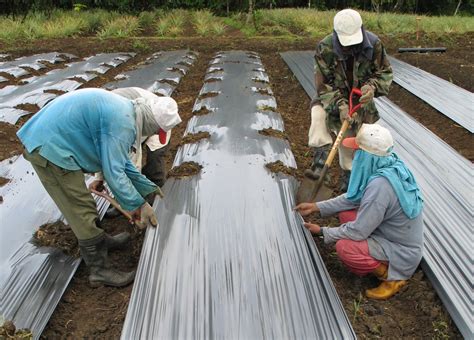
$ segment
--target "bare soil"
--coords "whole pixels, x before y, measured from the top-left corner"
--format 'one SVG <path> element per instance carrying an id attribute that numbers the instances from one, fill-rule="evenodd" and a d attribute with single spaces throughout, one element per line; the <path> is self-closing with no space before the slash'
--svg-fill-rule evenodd
<path id="1" fill-rule="evenodd" d="M 281 161 L 277 161 L 275 162 L 269 163 L 264 166 L 269 169 L 271 172 L 276 173 L 281 173 L 295 177 L 296 177 L 296 168 L 292 168 L 287 166 Z"/>
<path id="2" fill-rule="evenodd" d="M 307 129 L 310 123 L 309 99 L 278 53 L 289 50 L 312 50 L 319 39 L 304 39 L 286 40 L 277 38 L 247 39 L 237 36 L 233 38 L 212 38 L 155 39 L 151 38 L 98 40 L 94 38 L 74 38 L 40 41 L 15 47 L 0 46 L 0 52 L 10 52 L 13 57 L 42 52 L 57 51 L 75 54 L 82 57 L 101 52 L 136 51 L 138 55 L 127 63 L 86 85 L 100 87 L 120 72 L 132 67 L 155 51 L 187 48 L 200 53 L 197 61 L 180 83 L 173 95 L 178 103 L 183 122 L 174 129 L 166 162 L 169 169 L 182 139 L 188 120 L 195 114 L 206 114 L 210 112 L 192 112 L 193 105 L 203 84 L 209 60 L 218 51 L 236 49 L 258 52 L 270 78 L 270 84 L 278 103 L 278 112 L 282 115 L 285 125 L 285 135 L 290 144 L 298 166 L 291 174 L 301 180 L 304 170 L 310 166 L 312 153 L 307 144 Z M 333 248 L 323 245 L 320 239 L 315 239 L 342 302 L 359 338 L 442 338 L 446 337 L 461 338 L 459 333 L 422 271 L 418 270 L 405 289 L 394 298 L 384 302 L 370 301 L 363 296 L 364 289 L 376 286 L 378 282 L 371 277 L 359 278 L 349 273 L 340 263 Z M 132 287 L 118 288 L 104 287 L 93 289 L 88 286 L 86 268 L 82 263 L 44 331 L 42 338 L 100 338 L 119 339 Z M 394 53 L 398 47 L 415 46 L 436 46 L 445 44 L 448 48 L 448 53 L 433 56 L 396 55 L 401 59 L 413 63 L 422 68 L 472 91 L 473 86 L 471 76 L 473 52 L 470 46 L 473 35 L 468 34 L 446 40 L 425 36 L 418 42 L 411 36 L 383 38 L 390 53 Z M 413 96 L 394 86 L 390 98 L 467 158 L 473 159 L 472 150 L 465 145 L 472 145 L 472 136 L 460 127 L 446 128 L 453 122 L 441 115 Z M 144 236 L 143 231 L 132 230 L 123 216 L 103 221 L 102 228 L 112 234 L 127 230 L 131 232 L 133 240 L 127 249 L 113 252 L 111 256 L 111 264 L 123 270 L 136 269 Z M 14 133 L 29 116 L 21 119 L 16 126 L 0 122 L 0 160 L 21 152 L 21 146 Z M 340 174 L 337 166 L 332 166 L 329 183 L 333 188 L 337 188 Z M 320 219 L 315 215 L 308 220 L 325 225 L 337 225 L 336 219 Z M 138 39 L 145 48 L 134 48 Z M 277 165 L 276 171 L 283 169 Z"/>

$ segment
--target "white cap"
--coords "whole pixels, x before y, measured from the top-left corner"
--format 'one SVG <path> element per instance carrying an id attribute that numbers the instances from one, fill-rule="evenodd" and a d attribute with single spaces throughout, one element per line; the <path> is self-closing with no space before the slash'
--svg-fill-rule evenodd
<path id="1" fill-rule="evenodd" d="M 175 100 L 169 97 L 158 97 L 151 100 L 145 100 L 150 107 L 155 118 L 161 129 L 167 132 L 181 122 L 181 119 L 178 113 L 178 108 L 177 104 Z"/>
<path id="2" fill-rule="evenodd" d="M 361 28 L 362 26 L 362 19 L 360 15 L 357 11 L 350 9 L 344 9 L 336 14 L 334 18 L 334 29 L 342 46 L 349 46 L 358 44 L 363 41 L 363 37 Z"/>
<path id="3" fill-rule="evenodd" d="M 379 156 L 386 156 L 390 155 L 392 149 L 394 144 L 392 136 L 389 130 L 377 124 L 363 124 L 360 129 L 355 138 L 353 137 L 343 139 L 343 145 L 350 148 L 355 149 L 361 149 L 372 154 Z"/>

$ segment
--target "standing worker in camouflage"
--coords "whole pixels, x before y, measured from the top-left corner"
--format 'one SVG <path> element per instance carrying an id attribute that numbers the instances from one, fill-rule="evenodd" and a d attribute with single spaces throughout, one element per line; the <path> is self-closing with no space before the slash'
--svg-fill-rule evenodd
<path id="1" fill-rule="evenodd" d="M 376 35 L 364 29 L 360 13 L 351 9 L 346 9 L 337 13 L 334 19 L 334 32 L 326 37 L 318 44 L 315 55 L 315 81 L 317 93 L 312 102 L 311 115 L 311 124 L 308 135 L 309 139 L 308 145 L 314 148 L 314 158 L 310 169 L 305 170 L 306 177 L 318 179 L 331 147 L 332 141 L 331 132 L 337 134 L 344 120 L 348 119 L 352 122 L 351 129 L 347 131 L 346 136 L 355 136 L 360 127 L 364 123 L 374 123 L 380 118 L 372 98 L 387 95 L 393 78 L 392 70 L 382 43 Z M 352 151 L 341 145 L 339 149 L 339 164 L 344 171 L 340 190 L 346 191 L 352 165 Z M 359 100 L 362 106 L 354 117 L 350 118 L 348 114 L 348 99 L 352 88 L 361 88 L 362 94 Z"/>

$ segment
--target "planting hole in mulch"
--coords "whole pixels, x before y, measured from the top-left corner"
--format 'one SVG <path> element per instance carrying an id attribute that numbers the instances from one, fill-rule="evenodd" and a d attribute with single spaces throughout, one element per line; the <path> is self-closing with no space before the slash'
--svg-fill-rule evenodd
<path id="1" fill-rule="evenodd" d="M 198 110 L 197 111 L 193 111 L 193 114 L 196 115 L 200 116 L 201 115 L 205 115 L 211 113 L 212 111 L 207 108 L 203 106 Z"/>
<path id="2" fill-rule="evenodd" d="M 266 164 L 265 167 L 269 169 L 271 172 L 276 173 L 282 173 L 291 176 L 296 177 L 296 171 L 298 171 L 294 168 L 288 167 L 287 166 L 283 164 L 283 162 L 279 160 L 279 161 L 274 162 Z"/>
<path id="3" fill-rule="evenodd" d="M 255 92 L 260 94 L 265 95 L 272 96 L 273 94 L 269 88 L 256 88 Z"/>
<path id="4" fill-rule="evenodd" d="M 6 320 L 0 328 L 0 339 L 12 339 L 16 340 L 23 339 L 32 339 L 33 335 L 31 331 L 27 329 L 17 329 L 13 322 L 14 321 Z"/>
<path id="5" fill-rule="evenodd" d="M 200 94 L 198 98 L 199 99 L 201 100 L 202 99 L 215 97 L 219 95 L 219 92 L 210 91 L 212 92 L 208 92 Z"/>
<path id="6" fill-rule="evenodd" d="M 215 67 L 217 68 L 213 68 L 211 71 L 207 72 L 209 74 L 216 73 L 224 71 L 224 69 L 219 67 Z"/>
<path id="7" fill-rule="evenodd" d="M 261 83 L 268 84 L 269 82 L 267 80 L 255 77 L 251 79 L 253 80 L 252 81 L 259 83 Z"/>
<path id="8" fill-rule="evenodd" d="M 170 67 L 172 68 L 168 68 L 167 70 L 173 72 L 177 72 L 182 73 L 180 74 L 184 76 L 186 74 L 185 70 L 184 70 L 180 68 L 174 67 Z"/>
<path id="9" fill-rule="evenodd" d="M 15 109 L 27 111 L 33 113 L 35 113 L 39 111 L 41 109 L 35 104 L 19 104 L 15 106 Z"/>
<path id="10" fill-rule="evenodd" d="M 159 80 L 158 81 L 158 82 L 163 83 L 169 84 L 169 85 L 173 86 L 177 86 L 178 84 L 177 82 L 171 79 L 161 79 Z"/>
<path id="11" fill-rule="evenodd" d="M 288 140 L 288 138 L 285 132 L 284 132 L 270 128 L 266 128 L 262 130 L 259 130 L 258 133 L 262 135 L 267 136 L 283 139 Z"/>
<path id="12" fill-rule="evenodd" d="M 208 78 L 203 82 L 208 83 L 219 82 L 223 80 L 221 78 L 211 77 L 212 78 Z"/>
<path id="13" fill-rule="evenodd" d="M 275 107 L 270 106 L 266 105 L 261 105 L 263 106 L 259 106 L 256 108 L 260 111 L 266 111 L 277 112 L 275 108 Z"/>
<path id="14" fill-rule="evenodd" d="M 67 255 L 77 258 L 80 256 L 79 248 L 77 240 L 75 236 L 70 227 L 65 225 L 62 221 L 57 221 L 53 223 L 48 223 L 41 226 L 39 228 L 33 235 L 32 243 L 39 247 L 50 247 L 57 248 L 64 252 Z"/>
<path id="15" fill-rule="evenodd" d="M 10 180 L 6 178 L 0 176 L 0 187 L 1 187 L 8 183 Z"/>
<path id="16" fill-rule="evenodd" d="M 189 134 L 185 135 L 181 141 L 179 145 L 182 146 L 180 145 L 195 143 L 203 139 L 208 139 L 210 138 L 210 134 L 207 132 L 197 132 L 199 133 Z"/>
<path id="17" fill-rule="evenodd" d="M 53 89 L 47 89 L 42 92 L 47 93 L 58 95 L 59 96 L 66 93 L 66 91 L 59 90 Z"/>
<path id="18" fill-rule="evenodd" d="M 173 167 L 168 173 L 167 177 L 178 178 L 184 178 L 196 175 L 200 172 L 203 167 L 199 164 L 195 162 L 185 162 L 180 165 L 176 167 Z"/>

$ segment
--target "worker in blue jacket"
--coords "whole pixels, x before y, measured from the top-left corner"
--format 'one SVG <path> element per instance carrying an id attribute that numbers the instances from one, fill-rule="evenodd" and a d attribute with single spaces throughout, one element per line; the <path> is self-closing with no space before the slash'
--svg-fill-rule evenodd
<path id="1" fill-rule="evenodd" d="M 92 286 L 102 285 L 123 286 L 133 281 L 135 272 L 122 272 L 110 267 L 107 260 L 108 249 L 120 247 L 131 238 L 127 232 L 113 237 L 106 234 L 98 225 L 98 215 L 95 202 L 85 183 L 84 173 L 102 173 L 116 199 L 125 210 L 129 211 L 135 224 L 140 227 L 150 225 L 157 226 L 157 220 L 153 208 L 145 201 L 144 197 L 156 193 L 159 188 L 136 169 L 129 157 L 129 153 L 133 146 L 140 145 L 142 137 L 155 135 L 160 128 L 167 131 L 179 122 L 177 104 L 173 99 L 165 97 L 154 100 L 144 99 L 130 100 L 102 89 L 82 89 L 63 95 L 49 103 L 28 121 L 17 133 L 25 148 L 24 157 L 31 162 L 43 185 L 66 219 L 78 240 L 82 256 L 90 271 L 89 281 Z M 165 126 L 161 126 L 157 116 L 163 116 L 163 111 L 167 111 L 165 116 L 170 117 L 176 116 L 177 120 L 167 119 Z"/>

